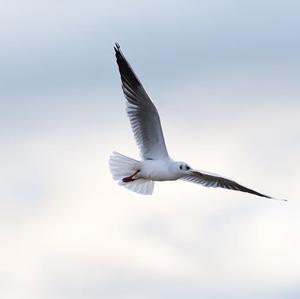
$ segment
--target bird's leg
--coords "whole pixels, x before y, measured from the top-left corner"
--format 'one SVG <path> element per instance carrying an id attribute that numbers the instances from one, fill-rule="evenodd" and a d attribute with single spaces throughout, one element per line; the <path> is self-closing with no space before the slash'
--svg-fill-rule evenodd
<path id="1" fill-rule="evenodd" d="M 135 173 L 130 176 L 126 177 L 121 180 L 124 182 L 131 182 L 137 179 L 132 178 L 139 172 L 141 171 L 139 170 L 138 169 Z"/>

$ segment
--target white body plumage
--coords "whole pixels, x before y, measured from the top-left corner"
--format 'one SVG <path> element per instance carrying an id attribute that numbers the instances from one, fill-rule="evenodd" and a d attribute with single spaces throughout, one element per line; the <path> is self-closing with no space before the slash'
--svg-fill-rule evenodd
<path id="1" fill-rule="evenodd" d="M 172 159 L 166 159 L 164 160 L 145 160 L 141 162 L 141 169 L 137 176 L 155 181 L 171 181 L 180 179 L 183 175 L 180 171 L 176 171 L 177 165 L 178 163 L 173 161 Z"/>

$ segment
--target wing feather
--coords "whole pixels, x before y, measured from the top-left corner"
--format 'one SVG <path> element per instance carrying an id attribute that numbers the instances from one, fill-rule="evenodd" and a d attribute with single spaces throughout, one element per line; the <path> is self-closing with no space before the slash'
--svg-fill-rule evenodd
<path id="1" fill-rule="evenodd" d="M 144 160 L 151 159 L 160 159 L 167 158 L 168 156 L 161 125 L 160 118 L 158 112 L 141 83 L 133 71 L 120 49 L 120 47 L 117 43 L 114 48 L 122 83 L 122 89 L 126 99 L 127 99 L 127 109 L 126 109 L 136 141 L 141 153 L 141 155 Z"/>
<path id="2" fill-rule="evenodd" d="M 223 177 L 219 175 L 205 172 L 201 171 L 199 172 L 194 170 L 193 174 L 189 175 L 183 177 L 182 180 L 192 182 L 192 183 L 201 184 L 207 187 L 212 187 L 216 188 L 217 187 L 239 191 L 248 193 L 259 196 L 264 197 L 271 199 L 276 199 L 272 197 L 264 194 L 263 194 L 251 189 L 244 186 L 230 179 Z M 285 200 L 283 199 L 283 201 L 287 201 Z"/>

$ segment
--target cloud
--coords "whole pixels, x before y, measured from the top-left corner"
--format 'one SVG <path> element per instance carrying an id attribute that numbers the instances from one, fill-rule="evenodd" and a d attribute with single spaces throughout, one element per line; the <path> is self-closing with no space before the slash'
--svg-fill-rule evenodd
<path id="1" fill-rule="evenodd" d="M 3 36 L 3 50 L 0 56 L 2 84 L 1 92 L 0 169 L 1 194 L 0 201 L 0 233 L 4 245 L 0 251 L 0 288 L 5 298 L 168 298 L 298 298 L 299 256 L 300 247 L 298 186 L 299 178 L 299 117 L 298 54 L 299 42 L 296 38 L 298 29 L 297 2 L 288 1 L 285 5 L 275 1 L 256 2 L 218 1 L 200 3 L 196 1 L 180 2 L 176 6 L 170 1 L 159 4 L 148 1 L 112 3 L 65 1 L 28 1 L 6 1 L 6 9 L 0 12 L 1 32 Z M 197 168 L 224 174 L 267 194 L 290 199 L 288 203 L 265 200 L 241 193 L 206 188 L 182 182 L 156 183 L 153 197 L 143 198 L 115 184 L 111 178 L 107 162 L 110 151 L 117 150 L 132 157 L 139 157 L 125 113 L 112 44 L 119 40 L 126 55 L 144 83 L 160 112 L 168 148 L 174 159 L 185 160 Z"/>
<path id="2" fill-rule="evenodd" d="M 112 50 L 113 42 L 119 41 L 127 54 L 138 70 L 146 76 L 151 76 L 151 81 L 158 85 L 163 75 L 165 82 L 188 79 L 196 74 L 206 77 L 208 73 L 228 72 L 231 68 L 250 68 L 254 66 L 290 65 L 291 70 L 297 71 L 299 42 L 295 37 L 298 32 L 297 3 L 290 1 L 285 6 L 272 2 L 246 2 L 242 5 L 238 0 L 230 1 L 214 1 L 209 4 L 194 1 L 180 2 L 175 7 L 170 0 L 156 6 L 150 1 L 135 2 L 103 3 L 91 1 L 84 5 L 76 1 L 24 1 L 20 4 L 15 1 L 6 1 L 6 7 L 1 14 L 3 45 L 0 57 L 1 67 L 1 94 L 6 97 L 51 93 L 59 93 L 65 90 L 77 90 L 95 88 L 100 85 L 102 89 L 111 87 L 115 73 L 111 66 L 114 60 Z M 156 72 L 163 64 L 165 73 Z M 148 38 L 155 35 L 155 42 Z"/>
<path id="3" fill-rule="evenodd" d="M 212 190 L 191 184 L 177 183 L 166 183 L 156 184 L 154 197 L 142 198 L 116 185 L 112 180 L 108 171 L 107 160 L 110 151 L 123 146 L 126 154 L 137 152 L 128 125 L 123 126 L 128 121 L 124 118 L 119 124 L 112 124 L 109 130 L 101 131 L 103 119 L 96 125 L 92 120 L 85 126 L 70 119 L 65 121 L 68 126 L 34 131 L 10 143 L 3 139 L 2 156 L 3 176 L 6 180 L 2 190 L 7 196 L 1 198 L 3 227 L 0 232 L 7 244 L 0 257 L 5 266 L 0 272 L 6 295 L 17 299 L 21 294 L 26 298 L 52 297 L 83 298 L 88 293 L 92 299 L 103 295 L 107 298 L 146 297 L 145 290 L 149 296 L 161 298 L 168 296 L 180 298 L 189 289 L 190 298 L 241 295 L 246 291 L 259 298 L 264 293 L 274 295 L 274 288 L 280 294 L 286 294 L 286 288 L 293 289 L 297 282 L 298 272 L 297 259 L 300 243 L 297 221 L 297 211 L 300 204 L 295 200 L 284 204 L 224 190 Z M 206 127 L 207 133 L 202 137 L 211 147 L 202 147 L 203 140 L 198 139 L 182 143 L 172 134 L 166 134 L 169 149 L 177 153 L 185 153 L 193 164 L 210 168 L 217 168 L 262 190 L 285 195 L 292 200 L 297 198 L 297 183 L 299 179 L 292 163 L 280 164 L 280 172 L 271 163 L 283 157 L 272 149 L 276 143 L 275 136 L 279 129 L 288 132 L 293 125 L 293 109 L 287 110 L 281 124 L 277 124 L 275 116 L 265 123 L 266 112 L 253 109 L 238 120 L 239 125 L 233 135 L 234 122 L 224 122 L 221 132 L 229 132 L 220 139 L 217 125 Z M 261 129 L 275 131 L 268 142 L 261 140 Z M 278 115 L 277 106 L 268 108 L 270 115 Z M 180 121 L 176 125 L 174 133 L 182 131 Z M 186 134 L 187 140 L 196 134 L 196 130 Z M 265 153 L 270 153 L 272 158 L 259 159 Z M 252 151 L 258 153 L 256 159 L 249 156 Z M 248 128 L 250 119 L 255 119 L 255 124 Z M 296 148 L 292 142 L 285 151 Z M 283 167 L 290 177 L 282 174 Z M 259 143 L 263 144 L 263 149 L 256 148 Z M 251 134 L 252 144 L 247 142 Z"/>

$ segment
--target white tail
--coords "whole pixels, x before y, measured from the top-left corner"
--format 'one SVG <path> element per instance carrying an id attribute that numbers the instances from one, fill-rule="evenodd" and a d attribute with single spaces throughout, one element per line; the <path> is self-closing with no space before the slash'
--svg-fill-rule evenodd
<path id="1" fill-rule="evenodd" d="M 127 188 L 132 191 L 142 194 L 146 195 L 150 195 L 153 193 L 154 183 L 153 181 L 141 178 L 128 182 L 124 182 L 123 179 L 132 175 L 139 170 L 141 166 L 141 162 L 123 155 L 117 152 L 113 152 L 109 160 L 109 164 L 113 179 L 118 181 L 119 185 L 123 186 Z"/>

